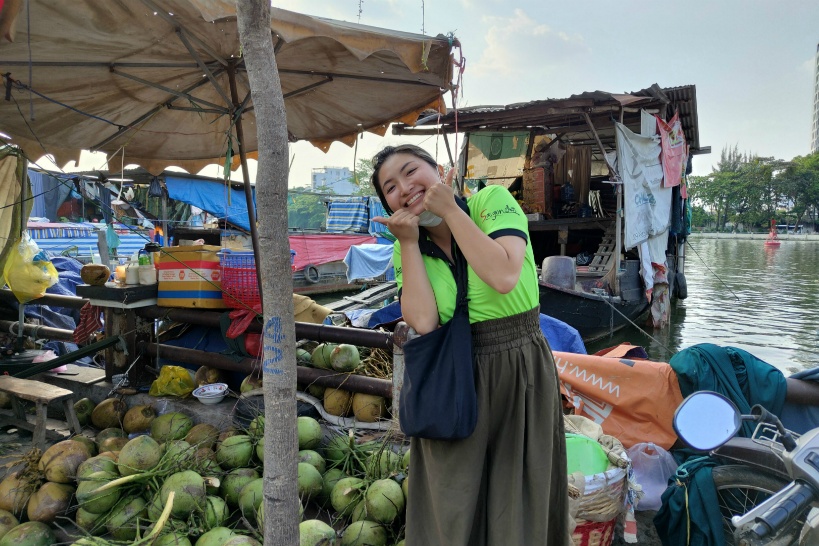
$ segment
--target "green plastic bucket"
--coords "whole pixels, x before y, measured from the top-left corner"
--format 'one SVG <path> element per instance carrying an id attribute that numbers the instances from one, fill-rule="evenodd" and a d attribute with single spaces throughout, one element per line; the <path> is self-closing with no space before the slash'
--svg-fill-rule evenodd
<path id="1" fill-rule="evenodd" d="M 579 471 L 588 476 L 604 472 L 607 470 L 609 463 L 607 455 L 597 441 L 582 435 L 566 433 L 567 470 L 569 474 Z"/>

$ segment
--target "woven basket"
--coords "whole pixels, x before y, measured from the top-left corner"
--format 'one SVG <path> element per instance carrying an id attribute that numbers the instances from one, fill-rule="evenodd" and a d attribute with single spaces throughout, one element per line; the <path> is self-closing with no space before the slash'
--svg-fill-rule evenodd
<path id="1" fill-rule="evenodd" d="M 625 503 L 627 476 L 625 469 L 614 467 L 604 472 L 586 476 L 584 493 L 579 502 L 577 518 L 588 521 L 599 522 L 607 522 L 615 518 L 622 513 Z"/>
<path id="2" fill-rule="evenodd" d="M 596 522 L 586 521 L 581 519 L 577 520 L 577 527 L 572 535 L 572 539 L 574 546 L 610 546 L 613 540 L 614 531 L 616 523 L 616 518 L 605 522 Z"/>

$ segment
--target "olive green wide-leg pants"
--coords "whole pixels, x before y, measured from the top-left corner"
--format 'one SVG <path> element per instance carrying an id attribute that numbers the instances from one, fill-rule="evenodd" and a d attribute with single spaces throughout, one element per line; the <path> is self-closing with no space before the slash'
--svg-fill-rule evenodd
<path id="1" fill-rule="evenodd" d="M 572 544 L 569 529 L 565 439 L 556 370 L 549 347 L 539 328 L 538 309 L 515 316 L 473 324 L 473 343 L 479 411 L 476 429 L 468 439 L 453 441 L 411 439 L 406 538 L 406 546 L 564 546 Z"/>

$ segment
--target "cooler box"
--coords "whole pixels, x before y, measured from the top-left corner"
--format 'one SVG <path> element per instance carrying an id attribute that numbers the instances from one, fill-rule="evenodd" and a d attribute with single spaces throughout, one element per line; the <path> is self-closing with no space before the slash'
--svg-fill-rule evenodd
<path id="1" fill-rule="evenodd" d="M 159 306 L 185 308 L 225 309 L 222 297 L 221 274 L 219 252 L 222 247 L 206 245 L 163 247 L 158 267 L 158 293 L 157 302 Z"/>

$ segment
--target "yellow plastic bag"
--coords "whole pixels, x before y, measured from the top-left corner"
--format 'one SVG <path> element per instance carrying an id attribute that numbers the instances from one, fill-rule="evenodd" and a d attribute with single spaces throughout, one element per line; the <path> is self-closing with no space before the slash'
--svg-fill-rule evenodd
<path id="1" fill-rule="evenodd" d="M 155 396 L 171 396 L 186 397 L 190 395 L 195 388 L 195 384 L 190 372 L 185 368 L 177 366 L 166 365 L 161 368 L 158 378 L 152 382 L 148 395 Z"/>
<path id="2" fill-rule="evenodd" d="M 22 237 L 16 242 L 7 259 L 3 269 L 5 281 L 20 303 L 24 303 L 42 297 L 48 288 L 58 282 L 58 273 L 45 254 L 30 237 L 26 232 Z"/>

